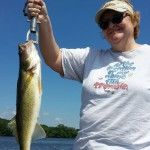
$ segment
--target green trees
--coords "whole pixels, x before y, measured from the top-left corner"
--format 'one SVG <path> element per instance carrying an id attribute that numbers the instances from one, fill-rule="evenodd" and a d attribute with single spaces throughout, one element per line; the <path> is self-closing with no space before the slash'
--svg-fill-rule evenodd
<path id="1" fill-rule="evenodd" d="M 52 138 L 75 138 L 77 134 L 77 132 L 78 130 L 72 127 L 68 127 L 62 124 L 61 124 L 56 127 L 49 127 L 46 125 L 42 125 L 42 126 L 46 133 L 47 137 Z M 12 132 L 7 126 L 9 122 L 9 120 L 3 119 L 0 118 L 0 136 L 12 136 Z"/>
<path id="2" fill-rule="evenodd" d="M 0 136 L 8 136 L 12 135 L 12 134 L 11 130 L 7 127 L 9 120 L 3 119 L 0 118 Z"/>
<path id="3" fill-rule="evenodd" d="M 56 138 L 75 138 L 77 134 L 77 129 L 70 127 L 65 126 L 62 124 L 61 124 L 56 127 L 48 127 L 42 126 L 47 134 L 47 137 Z"/>

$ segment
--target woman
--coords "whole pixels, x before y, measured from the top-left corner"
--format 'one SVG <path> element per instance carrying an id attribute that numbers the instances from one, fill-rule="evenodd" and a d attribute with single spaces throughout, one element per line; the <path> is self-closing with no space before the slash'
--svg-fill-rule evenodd
<path id="1" fill-rule="evenodd" d="M 66 78 L 78 81 L 82 84 L 82 101 L 80 121 L 80 130 L 78 133 L 74 147 L 74 150 L 150 150 L 150 107 L 149 109 L 150 101 L 150 68 L 149 70 L 150 62 L 150 45 L 144 45 L 139 44 L 135 41 L 138 36 L 139 30 L 139 14 L 133 10 L 133 7 L 128 0 L 113 0 L 106 3 L 98 11 L 95 18 L 96 22 L 103 32 L 104 36 L 109 43 L 111 47 L 110 49 L 106 50 L 86 48 L 80 49 L 60 49 L 54 38 L 51 24 L 45 4 L 42 0 L 28 0 L 28 13 L 29 17 L 36 16 L 41 23 L 39 24 L 40 40 L 40 48 L 44 59 L 48 66 Z"/>

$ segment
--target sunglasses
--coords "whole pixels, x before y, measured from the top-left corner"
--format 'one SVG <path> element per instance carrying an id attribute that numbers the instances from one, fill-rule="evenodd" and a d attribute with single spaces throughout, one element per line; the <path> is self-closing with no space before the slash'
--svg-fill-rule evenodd
<path id="1" fill-rule="evenodd" d="M 106 30 L 109 26 L 110 22 L 114 24 L 118 24 L 122 22 L 123 18 L 127 16 L 127 14 L 125 13 L 118 13 L 114 15 L 113 16 L 110 20 L 104 21 L 99 21 L 99 25 L 102 30 Z"/>

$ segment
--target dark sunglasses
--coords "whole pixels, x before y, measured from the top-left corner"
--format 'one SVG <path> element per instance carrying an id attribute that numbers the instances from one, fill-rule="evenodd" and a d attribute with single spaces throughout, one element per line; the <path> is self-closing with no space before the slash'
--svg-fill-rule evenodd
<path id="1" fill-rule="evenodd" d="M 127 14 L 125 13 L 118 13 L 114 15 L 113 16 L 110 20 L 104 21 L 99 21 L 99 25 L 102 30 L 106 30 L 109 26 L 110 22 L 114 24 L 118 24 L 122 22 L 123 18 L 127 16 Z"/>

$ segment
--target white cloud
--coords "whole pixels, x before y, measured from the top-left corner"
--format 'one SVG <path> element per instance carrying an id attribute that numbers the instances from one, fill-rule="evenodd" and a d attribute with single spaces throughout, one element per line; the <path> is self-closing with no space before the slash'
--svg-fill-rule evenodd
<path id="1" fill-rule="evenodd" d="M 9 112 L 3 112 L 0 116 L 1 118 L 6 119 L 8 118 L 9 114 Z"/>
<path id="2" fill-rule="evenodd" d="M 16 111 L 14 109 L 9 107 L 10 106 L 7 106 L 5 112 L 2 112 L 0 115 L 1 118 L 6 119 L 10 119 L 14 117 L 16 115 Z"/>
<path id="3" fill-rule="evenodd" d="M 16 111 L 12 111 L 12 115 L 15 116 L 16 115 Z"/>
<path id="4" fill-rule="evenodd" d="M 62 124 L 63 119 L 57 117 L 57 118 L 54 119 L 55 122 L 59 124 Z"/>
<path id="5" fill-rule="evenodd" d="M 45 112 L 44 111 L 43 116 L 49 116 L 49 113 Z"/>

